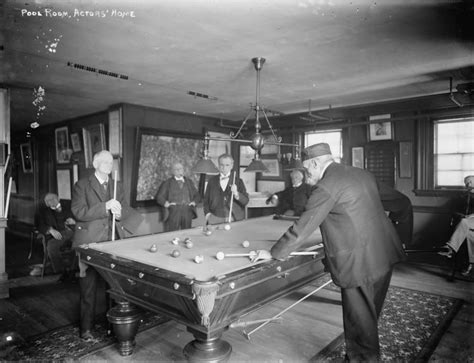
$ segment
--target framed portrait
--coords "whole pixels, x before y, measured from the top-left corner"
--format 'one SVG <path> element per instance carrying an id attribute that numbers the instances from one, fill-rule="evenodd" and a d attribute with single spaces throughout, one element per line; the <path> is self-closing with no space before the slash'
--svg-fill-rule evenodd
<path id="1" fill-rule="evenodd" d="M 160 186 L 164 181 L 172 176 L 171 168 L 174 163 L 178 162 L 182 164 L 184 169 L 184 175 L 191 179 L 197 189 L 199 187 L 200 175 L 191 172 L 193 166 L 200 160 L 203 148 L 204 142 L 202 134 L 195 134 L 174 132 L 150 128 L 144 128 L 138 127 L 136 137 L 136 149 L 134 155 L 134 161 L 132 171 L 130 204 L 134 207 L 145 207 L 156 206 L 155 196 Z"/>
<path id="2" fill-rule="evenodd" d="M 55 140 L 56 158 L 56 162 L 59 164 L 69 163 L 72 152 L 69 146 L 69 135 L 67 126 L 55 129 Z"/>
<path id="3" fill-rule="evenodd" d="M 281 179 L 282 177 L 282 171 L 279 160 L 275 158 L 276 159 L 264 159 L 262 158 L 261 160 L 263 164 L 267 167 L 268 171 L 266 172 L 262 172 L 261 175 L 260 179 Z"/>
<path id="4" fill-rule="evenodd" d="M 85 164 L 86 168 L 92 167 L 93 155 L 98 152 L 106 149 L 105 133 L 103 124 L 98 124 L 83 128 L 84 151 L 85 157 Z"/>
<path id="5" fill-rule="evenodd" d="M 353 147 L 352 150 L 352 166 L 364 169 L 364 148 L 362 147 Z"/>
<path id="6" fill-rule="evenodd" d="M 24 144 L 20 144 L 20 151 L 21 155 L 22 167 L 24 173 L 32 173 L 33 171 L 33 161 L 32 156 L 31 147 L 30 143 L 22 143 Z"/>
<path id="7" fill-rule="evenodd" d="M 381 120 L 380 122 L 374 123 L 369 124 L 369 141 L 387 140 L 391 140 L 393 136 L 392 137 L 393 132 L 392 127 L 392 122 L 388 121 L 385 121 Z"/>
<path id="8" fill-rule="evenodd" d="M 117 109 L 109 110 L 108 116 L 109 126 L 109 150 L 114 157 L 122 157 L 122 107 Z"/>
<path id="9" fill-rule="evenodd" d="M 72 133 L 71 136 L 71 141 L 72 151 L 75 152 L 80 152 L 82 149 L 80 139 L 80 135 L 77 133 Z"/>

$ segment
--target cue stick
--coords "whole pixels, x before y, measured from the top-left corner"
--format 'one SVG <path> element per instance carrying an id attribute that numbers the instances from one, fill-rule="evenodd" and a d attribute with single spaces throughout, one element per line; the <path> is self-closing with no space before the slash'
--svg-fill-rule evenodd
<path id="1" fill-rule="evenodd" d="M 229 328 L 246 327 L 246 326 L 260 323 L 265 322 L 269 320 L 271 320 L 270 322 L 280 323 L 278 322 L 280 321 L 275 321 L 281 319 L 281 317 L 277 317 L 279 318 L 262 319 L 251 321 L 237 321 L 229 325 Z"/>
<path id="2" fill-rule="evenodd" d="M 114 186 L 113 195 L 113 199 L 116 199 L 117 180 L 117 170 L 115 170 L 114 173 Z M 112 229 L 112 241 L 116 240 L 115 239 L 115 223 L 116 225 L 115 215 L 116 214 L 112 213 L 113 214 Z"/>
<path id="3" fill-rule="evenodd" d="M 287 311 L 299 303 L 323 288 L 332 282 L 331 278 L 330 280 L 325 283 L 303 297 L 282 311 L 273 317 L 269 319 L 265 322 L 258 326 L 248 333 L 244 331 L 243 333 L 245 337 L 249 340 L 250 340 L 250 335 L 257 331 L 266 325 L 270 322 L 275 319 L 277 319 Z"/>
<path id="4" fill-rule="evenodd" d="M 231 195 L 230 207 L 229 211 L 228 222 L 230 225 L 231 221 L 232 213 L 233 206 L 233 203 L 234 197 L 232 192 Z M 236 172 L 234 170 L 233 180 L 232 185 L 236 184 L 235 183 Z"/>
<path id="5" fill-rule="evenodd" d="M 6 204 L 4 212 L 4 216 L 2 217 L 6 218 L 8 217 L 9 203 L 11 194 L 12 178 L 11 176 L 9 179 L 9 180 L 6 199 Z"/>

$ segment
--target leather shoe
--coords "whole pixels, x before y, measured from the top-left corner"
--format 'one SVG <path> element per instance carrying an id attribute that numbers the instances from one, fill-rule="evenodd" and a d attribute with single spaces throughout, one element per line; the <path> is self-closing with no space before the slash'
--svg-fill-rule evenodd
<path id="1" fill-rule="evenodd" d="M 94 337 L 91 332 L 90 330 L 87 330 L 81 333 L 81 339 L 85 341 L 90 341 L 94 339 Z"/>

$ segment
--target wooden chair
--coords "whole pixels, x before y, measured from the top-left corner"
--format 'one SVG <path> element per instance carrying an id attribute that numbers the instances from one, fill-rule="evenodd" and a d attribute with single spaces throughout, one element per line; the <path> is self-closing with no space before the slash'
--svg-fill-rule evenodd
<path id="1" fill-rule="evenodd" d="M 37 230 L 39 229 L 34 228 L 30 234 L 30 252 L 29 250 L 28 260 L 30 260 L 32 256 L 35 245 L 40 244 L 42 248 L 43 252 L 43 259 L 41 275 L 42 279 L 44 277 L 44 273 L 47 267 L 47 266 L 52 266 L 50 258 L 47 247 L 47 239 L 45 235 Z"/>

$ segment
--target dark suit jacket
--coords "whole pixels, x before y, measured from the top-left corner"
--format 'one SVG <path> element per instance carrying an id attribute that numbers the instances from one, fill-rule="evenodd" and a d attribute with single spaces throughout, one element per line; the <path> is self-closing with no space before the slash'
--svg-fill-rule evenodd
<path id="1" fill-rule="evenodd" d="M 274 211 L 278 214 L 282 214 L 289 210 L 293 210 L 296 217 L 297 216 L 301 215 L 305 208 L 307 201 L 310 196 L 312 191 L 312 187 L 306 183 L 302 183 L 301 185 L 296 188 L 290 186 L 280 192 L 275 193 L 278 197 L 278 205 Z"/>
<path id="2" fill-rule="evenodd" d="M 68 228 L 64 222 L 69 218 L 74 218 L 70 210 L 63 205 L 61 212 L 53 210 L 45 205 L 43 205 L 39 208 L 38 219 L 38 230 L 45 235 L 46 235 L 50 227 L 51 227 L 59 231 L 62 231 Z"/>
<path id="3" fill-rule="evenodd" d="M 176 182 L 174 177 L 171 177 L 163 182 L 160 186 L 155 198 L 158 204 L 163 207 L 166 201 L 171 202 L 176 202 L 171 200 L 169 195 L 170 191 L 170 185 L 172 182 Z M 191 180 L 184 176 L 184 186 L 188 190 L 190 198 L 190 202 L 194 202 L 197 204 L 200 200 L 200 195 L 196 188 Z M 169 215 L 169 212 L 167 208 L 162 208 L 163 221 L 166 221 Z M 193 213 L 193 218 L 197 218 L 196 208 L 191 206 Z"/>
<path id="4" fill-rule="evenodd" d="M 365 170 L 335 163 L 331 163 L 327 168 L 322 178 L 314 189 L 306 207 L 299 220 L 294 223 L 272 248 L 271 253 L 277 259 L 286 258 L 290 252 L 295 251 L 316 228 L 320 227 L 324 242 L 327 266 L 335 283 L 342 288 L 351 288 L 371 283 L 380 278 L 390 270 L 394 264 L 404 259 L 405 255 L 400 241 L 392 224 L 385 214 L 380 198 L 374 176 Z"/>
<path id="5" fill-rule="evenodd" d="M 113 180 L 109 178 L 107 193 L 104 197 L 102 187 L 93 173 L 91 176 L 81 179 L 74 185 L 71 206 L 71 210 L 76 220 L 75 232 L 73 238 L 73 247 L 88 243 L 106 241 L 112 239 L 109 230 L 112 224 L 112 217 L 110 212 L 106 210 L 105 204 L 109 200 L 113 198 Z M 116 230 L 120 238 L 126 237 L 134 233 L 141 222 L 143 217 L 129 206 L 125 199 L 121 183 L 117 181 L 117 187 L 116 198 L 122 205 L 121 221 L 116 221 Z"/>
<path id="6" fill-rule="evenodd" d="M 213 176 L 209 179 L 204 198 L 203 206 L 205 216 L 209 212 L 219 217 L 227 218 L 230 207 L 230 202 L 232 194 L 231 187 L 233 180 L 233 175 L 234 171 L 232 171 L 226 188 L 223 192 L 220 185 L 220 175 Z M 245 216 L 245 207 L 249 200 L 244 183 L 240 178 L 236 178 L 235 182 L 239 193 L 239 200 L 234 199 L 232 209 L 234 220 L 242 220 Z"/>

